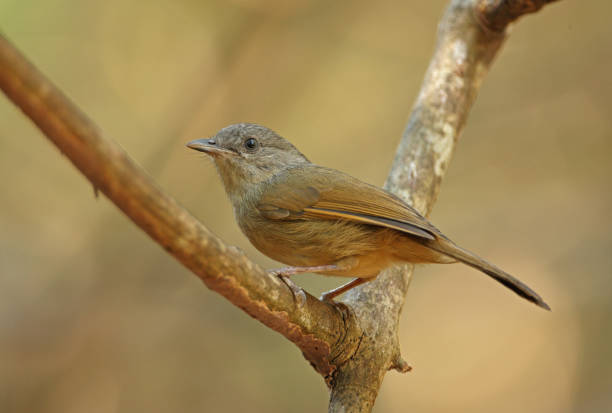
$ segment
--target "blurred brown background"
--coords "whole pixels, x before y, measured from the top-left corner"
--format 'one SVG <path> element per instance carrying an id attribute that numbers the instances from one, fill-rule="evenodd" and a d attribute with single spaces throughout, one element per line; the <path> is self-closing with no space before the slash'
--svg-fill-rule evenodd
<path id="1" fill-rule="evenodd" d="M 544 296 L 554 312 L 540 311 L 467 266 L 433 266 L 417 269 L 402 317 L 401 340 L 404 356 L 415 368 L 409 375 L 387 374 L 375 412 L 602 412 L 612 410 L 612 230 L 611 158 L 612 33 L 610 1 L 562 1 L 520 21 L 486 79 L 444 183 L 431 219 L 453 239 L 520 277 Z M 262 0 L 154 1 L 0 0 L 0 29 L 98 124 L 105 135 L 119 142 L 157 181 L 225 241 L 239 246 L 265 268 L 277 265 L 254 250 L 239 231 L 212 164 L 183 147 L 187 140 L 210 135 L 227 124 L 249 120 L 266 125 L 288 137 L 316 163 L 335 167 L 377 185 L 383 182 L 434 46 L 435 29 L 447 1 L 380 1 Z M 213 293 L 151 241 L 102 196 L 96 200 L 91 186 L 59 152 L 2 96 L 0 108 L 0 412 L 326 412 L 327 389 L 295 347 Z M 295 279 L 314 295 L 346 281 L 307 274 Z"/>

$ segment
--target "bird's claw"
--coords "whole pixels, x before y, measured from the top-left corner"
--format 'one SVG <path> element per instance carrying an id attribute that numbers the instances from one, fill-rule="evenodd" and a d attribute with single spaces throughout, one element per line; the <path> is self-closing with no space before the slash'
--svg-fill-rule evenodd
<path id="1" fill-rule="evenodd" d="M 271 274 L 277 276 L 291 291 L 298 307 L 301 308 L 305 306 L 307 299 L 306 295 L 303 289 L 293 282 L 289 276 L 285 275 L 280 271 L 270 271 Z"/>

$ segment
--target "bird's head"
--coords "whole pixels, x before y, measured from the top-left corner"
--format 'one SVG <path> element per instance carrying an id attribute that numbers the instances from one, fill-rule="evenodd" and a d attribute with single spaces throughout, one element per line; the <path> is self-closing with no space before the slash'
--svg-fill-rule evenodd
<path id="1" fill-rule="evenodd" d="M 214 137 L 199 139 L 189 142 L 185 145 L 192 149 L 203 152 L 212 157 L 226 189 L 231 198 L 238 192 L 244 192 L 251 186 L 269 179 L 285 169 L 309 162 L 307 158 L 301 153 L 288 141 L 266 127 L 249 123 L 240 123 L 223 128 Z"/>

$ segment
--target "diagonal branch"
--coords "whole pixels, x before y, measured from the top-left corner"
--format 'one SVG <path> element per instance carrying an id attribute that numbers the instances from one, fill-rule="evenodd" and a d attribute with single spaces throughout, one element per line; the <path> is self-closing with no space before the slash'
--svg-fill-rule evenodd
<path id="1" fill-rule="evenodd" d="M 290 289 L 276 277 L 265 272 L 237 249 L 229 246 L 213 234 L 160 188 L 117 144 L 101 136 L 95 125 L 5 39 L 0 36 L 0 86 L 7 96 L 13 101 L 83 174 L 136 224 L 172 255 L 201 279 L 211 289 L 219 293 L 253 317 L 282 334 L 298 346 L 317 371 L 326 376 L 333 371 L 333 363 L 341 362 L 349 356 L 342 352 L 351 350 L 351 345 L 346 343 L 347 333 L 355 329 L 343 312 L 309 295 L 303 310 L 297 310 Z"/>
<path id="2" fill-rule="evenodd" d="M 286 285 L 264 271 L 238 250 L 225 244 L 159 188 L 145 172 L 116 144 L 102 137 L 93 123 L 5 39 L 0 35 L 0 88 L 70 160 L 83 174 L 136 224 L 212 289 L 267 326 L 279 332 L 297 345 L 319 373 L 323 375 L 331 388 L 330 412 L 367 412 L 371 410 L 386 371 L 392 368 L 405 372 L 410 368 L 400 355 L 398 336 L 399 318 L 412 273 L 412 266 L 396 267 L 382 273 L 376 280 L 348 293 L 343 305 L 331 306 L 308 295 L 306 304 L 301 308 L 295 305 L 292 294 Z M 437 196 L 441 181 L 482 80 L 505 39 L 505 27 L 523 14 L 537 11 L 550 0 L 452 0 L 440 24 L 436 49 L 408 124 L 399 146 L 386 186 L 425 214 L 430 211 Z"/>

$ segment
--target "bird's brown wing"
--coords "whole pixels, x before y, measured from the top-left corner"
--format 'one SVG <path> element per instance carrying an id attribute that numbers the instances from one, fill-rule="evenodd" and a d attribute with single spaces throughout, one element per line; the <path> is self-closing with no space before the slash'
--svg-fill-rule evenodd
<path id="1" fill-rule="evenodd" d="M 382 189 L 365 183 L 349 175 L 330 169 L 310 164 L 288 170 L 277 176 L 266 184 L 259 200 L 258 209 L 268 219 L 298 219 L 302 218 L 339 219 L 386 227 L 426 239 L 435 240 L 441 233 L 415 210 L 398 198 Z"/>

